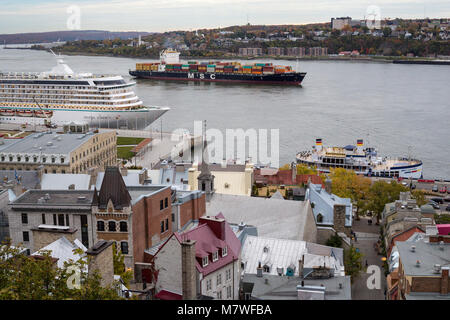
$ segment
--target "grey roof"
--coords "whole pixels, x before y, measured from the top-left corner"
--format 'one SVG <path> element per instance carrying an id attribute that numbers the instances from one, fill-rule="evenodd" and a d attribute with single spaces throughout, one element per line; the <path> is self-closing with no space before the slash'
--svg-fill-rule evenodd
<path id="1" fill-rule="evenodd" d="M 266 237 L 297 240 L 302 240 L 306 237 L 307 231 L 308 219 L 314 220 L 309 202 L 305 201 L 290 201 L 275 199 L 223 194 L 215 193 L 206 204 L 206 211 L 208 215 L 215 215 L 221 212 L 229 223 L 239 223 L 243 222 L 256 227 L 259 235 Z"/>
<path id="2" fill-rule="evenodd" d="M 399 252 L 399 256 L 402 263 L 405 274 L 412 276 L 440 276 L 434 272 L 434 266 L 437 264 L 443 267 L 450 267 L 450 244 L 443 243 L 442 249 L 440 243 L 430 243 L 423 240 L 412 243 L 410 242 L 395 242 Z M 415 252 L 411 251 L 412 244 L 416 247 Z M 420 266 L 415 265 L 419 259 L 420 263 Z"/>
<path id="3" fill-rule="evenodd" d="M 169 186 L 155 185 L 147 185 L 145 186 L 133 186 L 127 187 L 128 193 L 130 194 L 131 198 L 131 204 L 133 205 L 137 203 L 141 198 L 155 194 L 163 190 L 170 188 Z"/>
<path id="4" fill-rule="evenodd" d="M 28 190 L 29 189 L 36 189 L 40 183 L 38 173 L 37 171 L 33 171 L 17 170 L 16 172 L 13 170 L 0 170 L 0 179 L 2 179 L 2 182 L 5 177 L 9 181 L 15 181 L 15 175 L 17 172 L 17 176 L 21 177 L 21 182 L 22 187 Z"/>
<path id="5" fill-rule="evenodd" d="M 38 156 L 42 151 L 42 154 L 68 154 L 86 142 L 96 134 L 90 132 L 85 134 L 75 133 L 62 134 L 52 133 L 34 133 L 22 139 L 4 139 L 4 144 L 0 146 L 0 153 L 6 154 L 11 153 L 37 154 Z"/>
<path id="6" fill-rule="evenodd" d="M 90 208 L 94 191 L 76 190 L 28 190 L 11 203 L 12 206 L 18 208 L 25 206 L 38 209 L 41 207 L 58 207 L 65 206 L 63 207 L 73 206 L 86 208 Z"/>
<path id="7" fill-rule="evenodd" d="M 70 185 L 74 185 L 76 190 L 89 190 L 90 178 L 90 174 L 43 174 L 41 182 L 41 190 L 47 190 L 54 189 L 64 190 L 68 189 Z"/>
<path id="8" fill-rule="evenodd" d="M 301 284 L 302 279 L 298 277 L 292 277 L 273 275 L 263 275 L 263 277 L 259 277 L 255 274 L 244 274 L 243 283 L 246 287 L 252 288 L 249 284 L 253 284 L 252 297 L 264 300 L 297 300 L 297 286 Z M 304 286 L 319 286 L 323 285 L 325 288 L 324 300 L 351 300 L 351 287 L 350 276 L 340 276 L 326 279 L 304 280 Z M 338 287 L 342 283 L 342 289 Z"/>

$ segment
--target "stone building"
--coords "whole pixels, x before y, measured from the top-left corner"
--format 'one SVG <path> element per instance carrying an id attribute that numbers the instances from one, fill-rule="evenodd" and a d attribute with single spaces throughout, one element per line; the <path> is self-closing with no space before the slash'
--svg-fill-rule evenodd
<path id="1" fill-rule="evenodd" d="M 95 227 L 91 212 L 91 207 L 93 192 L 89 191 L 67 190 L 28 190 L 10 203 L 7 210 L 8 214 L 9 230 L 12 245 L 17 245 L 21 243 L 29 250 L 37 250 L 34 240 L 34 235 L 37 230 L 52 227 L 68 227 L 75 230 L 75 237 L 80 240 L 87 247 L 92 246 L 95 242 Z"/>
<path id="2" fill-rule="evenodd" d="M 0 170 L 20 170 L 27 171 L 36 170 L 42 165 L 44 169 L 44 173 L 86 173 L 89 168 L 96 167 L 103 168 L 108 165 L 115 165 L 117 157 L 116 144 L 116 132 L 95 133 L 91 131 L 84 133 L 67 133 L 63 134 L 48 132 L 35 133 L 21 139 L 8 139 L 0 138 Z"/>
<path id="3" fill-rule="evenodd" d="M 280 47 L 271 47 L 267 48 L 268 52 L 268 55 L 273 56 L 284 56 L 285 54 L 285 50 L 287 49 Z"/>
<path id="4" fill-rule="evenodd" d="M 262 48 L 239 48 L 239 55 L 242 56 L 261 56 L 263 52 L 262 53 Z"/>

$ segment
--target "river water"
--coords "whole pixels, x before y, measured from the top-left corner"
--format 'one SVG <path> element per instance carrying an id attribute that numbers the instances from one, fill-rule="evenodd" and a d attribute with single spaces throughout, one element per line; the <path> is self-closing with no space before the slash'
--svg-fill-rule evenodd
<path id="1" fill-rule="evenodd" d="M 293 162 L 298 151 L 309 150 L 317 138 L 322 138 L 324 146 L 356 144 L 358 138 L 364 139 L 365 145 L 375 146 L 382 156 L 397 156 L 418 158 L 424 162 L 424 178 L 450 178 L 450 66 L 398 65 L 382 63 L 332 61 L 302 61 L 298 62 L 277 60 L 275 64 L 290 65 L 307 74 L 302 87 L 293 87 L 204 83 L 193 83 L 137 80 L 136 92 L 146 105 L 168 106 L 172 109 L 162 117 L 163 131 L 169 132 L 178 128 L 185 128 L 193 132 L 194 121 L 207 120 L 207 127 L 219 129 L 225 134 L 225 129 L 279 129 L 279 144 L 280 164 Z M 150 60 L 92 56 L 64 56 L 66 62 L 74 71 L 122 75 L 129 78 L 128 70 L 134 68 L 135 63 Z M 0 71 L 48 71 L 55 65 L 55 59 L 45 51 L 0 49 Z M 159 129 L 160 125 L 158 121 L 151 126 Z M 258 60 L 264 63 L 271 60 Z"/>

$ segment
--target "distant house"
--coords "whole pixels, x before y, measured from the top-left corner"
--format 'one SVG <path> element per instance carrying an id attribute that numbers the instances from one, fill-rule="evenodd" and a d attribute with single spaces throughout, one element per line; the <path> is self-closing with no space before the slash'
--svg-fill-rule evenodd
<path id="1" fill-rule="evenodd" d="M 331 180 L 326 180 L 324 189 L 321 185 L 311 184 L 310 183 L 306 192 L 305 199 L 310 201 L 316 222 L 318 225 L 325 226 L 334 227 L 336 232 L 342 232 L 349 234 L 350 229 L 352 226 L 352 206 L 351 199 L 347 198 L 343 198 L 331 193 Z"/>

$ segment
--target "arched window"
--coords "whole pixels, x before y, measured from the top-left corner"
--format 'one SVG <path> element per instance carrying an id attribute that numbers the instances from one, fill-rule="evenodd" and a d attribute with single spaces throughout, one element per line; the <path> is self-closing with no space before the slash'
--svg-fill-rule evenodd
<path id="1" fill-rule="evenodd" d="M 104 221 L 97 221 L 97 231 L 105 231 L 105 225 Z"/>
<path id="2" fill-rule="evenodd" d="M 317 223 L 322 223 L 323 221 L 323 216 L 320 212 L 317 216 Z"/>
<path id="3" fill-rule="evenodd" d="M 123 221 L 121 221 L 119 225 L 120 230 L 121 232 L 125 232 L 129 231 L 127 229 L 127 222 Z"/>
<path id="4" fill-rule="evenodd" d="M 116 231 L 116 222 L 113 221 L 109 221 L 108 223 L 108 227 L 109 231 Z"/>
<path id="5" fill-rule="evenodd" d="M 270 273 L 270 267 L 268 265 L 264 265 L 263 267 L 263 271 L 267 273 Z"/>

